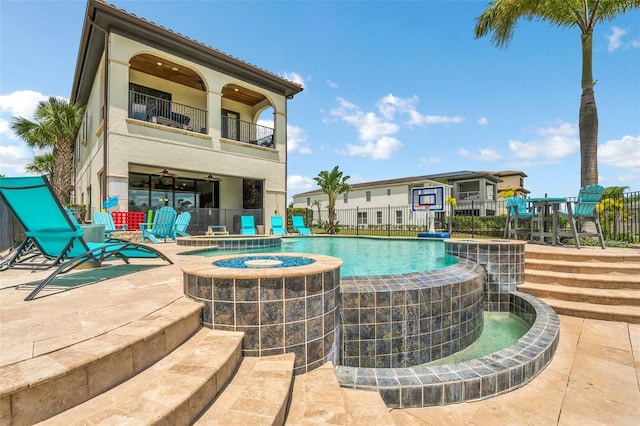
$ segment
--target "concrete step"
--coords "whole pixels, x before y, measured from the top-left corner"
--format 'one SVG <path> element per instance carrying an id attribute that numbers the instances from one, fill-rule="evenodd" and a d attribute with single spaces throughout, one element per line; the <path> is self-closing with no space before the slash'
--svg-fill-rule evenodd
<path id="1" fill-rule="evenodd" d="M 379 392 L 373 392 L 341 388 L 338 381 L 333 364 L 329 362 L 317 369 L 305 374 L 295 377 L 288 415 L 285 424 L 289 426 L 321 424 L 342 425 L 357 425 L 378 426 L 395 425 L 394 421 Z"/>
<path id="2" fill-rule="evenodd" d="M 640 275 L 630 274 L 600 274 L 578 273 L 555 271 L 534 270 L 525 268 L 525 274 L 524 281 L 528 283 L 549 284 L 563 285 L 571 287 L 583 287 L 607 289 L 636 289 L 640 290 Z"/>
<path id="3" fill-rule="evenodd" d="M 342 391 L 346 402 L 347 414 L 346 425 L 389 426 L 396 424 L 391 415 L 389 410 L 382 399 L 381 395 L 377 392 L 343 388 Z"/>
<path id="4" fill-rule="evenodd" d="M 635 324 L 640 324 L 640 307 L 636 306 L 620 306 L 596 304 L 569 301 L 543 297 L 539 298 L 554 309 L 558 314 L 586 318 L 608 321 L 625 322 Z"/>
<path id="5" fill-rule="evenodd" d="M 200 327 L 201 304 L 181 298 L 137 320 L 103 334 L 61 349 L 0 368 L 0 406 L 5 413 L 10 413 L 10 423 L 17 425 L 37 423 L 86 401 L 139 373 L 170 353 L 193 335 Z"/>
<path id="6" fill-rule="evenodd" d="M 636 290 L 616 289 L 606 289 L 583 287 L 573 287 L 549 284 L 542 284 L 525 282 L 524 284 L 518 286 L 518 290 L 540 298 L 552 298 L 576 302 L 580 302 L 607 305 L 615 305 L 640 306 L 640 291 Z"/>
<path id="7" fill-rule="evenodd" d="M 585 247 L 579 250 L 563 247 L 558 248 L 533 244 L 528 244 L 525 249 L 525 255 L 527 260 L 532 259 L 538 259 L 564 261 L 571 262 L 599 262 L 620 264 L 631 263 L 640 264 L 640 250 L 636 249 L 617 249 L 613 248 L 603 250 L 599 248 L 589 247 Z"/>
<path id="8" fill-rule="evenodd" d="M 238 370 L 229 384 L 219 396 L 193 424 L 198 425 L 231 425 L 235 424 L 250 425 L 283 425 L 291 389 L 295 356 L 292 352 L 287 354 L 259 357 L 247 357 L 243 359 Z"/>
<path id="9" fill-rule="evenodd" d="M 525 269 L 530 270 L 535 270 L 555 272 L 607 275 L 640 275 L 640 263 L 626 263 L 606 262 L 584 261 L 551 260 L 545 259 L 532 259 L 526 258 L 525 265 Z"/>
<path id="10" fill-rule="evenodd" d="M 301 375 L 295 376 L 288 414 L 285 424 L 290 426 L 318 424 L 345 425 L 347 418 L 347 410 L 344 395 L 340 386 L 332 363 L 328 362 L 319 368 Z"/>
<path id="11" fill-rule="evenodd" d="M 221 331 L 202 328 L 187 341 L 152 366 L 117 386 L 83 403 L 46 420 L 42 425 L 99 424 L 190 424 L 223 388 L 235 372 L 241 361 L 241 346 L 243 333 Z"/>

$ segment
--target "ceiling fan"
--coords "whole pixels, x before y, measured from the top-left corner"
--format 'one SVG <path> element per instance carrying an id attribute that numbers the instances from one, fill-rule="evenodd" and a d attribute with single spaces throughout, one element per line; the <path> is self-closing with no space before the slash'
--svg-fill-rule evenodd
<path id="1" fill-rule="evenodd" d="M 218 182 L 222 181 L 222 179 L 218 177 L 214 176 L 210 173 L 209 175 L 204 178 L 206 180 L 210 182 Z"/>
<path id="2" fill-rule="evenodd" d="M 157 173 L 158 176 L 163 177 L 168 177 L 177 178 L 179 175 L 176 173 L 169 172 L 165 167 L 163 170 Z"/>

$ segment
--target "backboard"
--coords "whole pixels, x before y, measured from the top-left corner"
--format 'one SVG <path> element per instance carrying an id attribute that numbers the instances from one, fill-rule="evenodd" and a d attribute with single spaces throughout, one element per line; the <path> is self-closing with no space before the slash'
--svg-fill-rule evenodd
<path id="1" fill-rule="evenodd" d="M 411 203 L 412 211 L 426 211 L 441 212 L 445 211 L 445 195 L 444 186 L 433 186 L 429 187 L 413 188 L 411 195 Z"/>

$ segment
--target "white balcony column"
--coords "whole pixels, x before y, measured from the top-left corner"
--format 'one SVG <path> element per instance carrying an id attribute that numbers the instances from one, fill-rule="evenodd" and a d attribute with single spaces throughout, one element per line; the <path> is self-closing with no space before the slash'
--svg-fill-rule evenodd
<path id="1" fill-rule="evenodd" d="M 222 94 L 223 93 L 211 90 L 207 92 L 207 108 L 208 120 L 207 118 L 208 126 L 207 132 L 214 140 L 218 140 L 221 136 L 221 117 L 222 109 L 221 105 L 222 101 Z"/>

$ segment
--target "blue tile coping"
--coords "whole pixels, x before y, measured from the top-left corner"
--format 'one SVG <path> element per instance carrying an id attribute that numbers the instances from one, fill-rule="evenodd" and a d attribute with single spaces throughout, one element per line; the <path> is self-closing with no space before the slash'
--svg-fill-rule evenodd
<path id="1" fill-rule="evenodd" d="M 402 368 L 369 368 L 337 366 L 336 371 L 341 386 L 347 388 L 375 391 L 379 392 L 388 407 L 397 408 L 438 406 L 490 398 L 525 385 L 544 369 L 552 359 L 558 346 L 560 325 L 558 316 L 550 307 L 534 297 L 520 292 L 509 293 L 509 311 L 532 325 L 529 331 L 515 343 L 495 353 L 469 361 L 437 366 L 418 366 Z"/>

